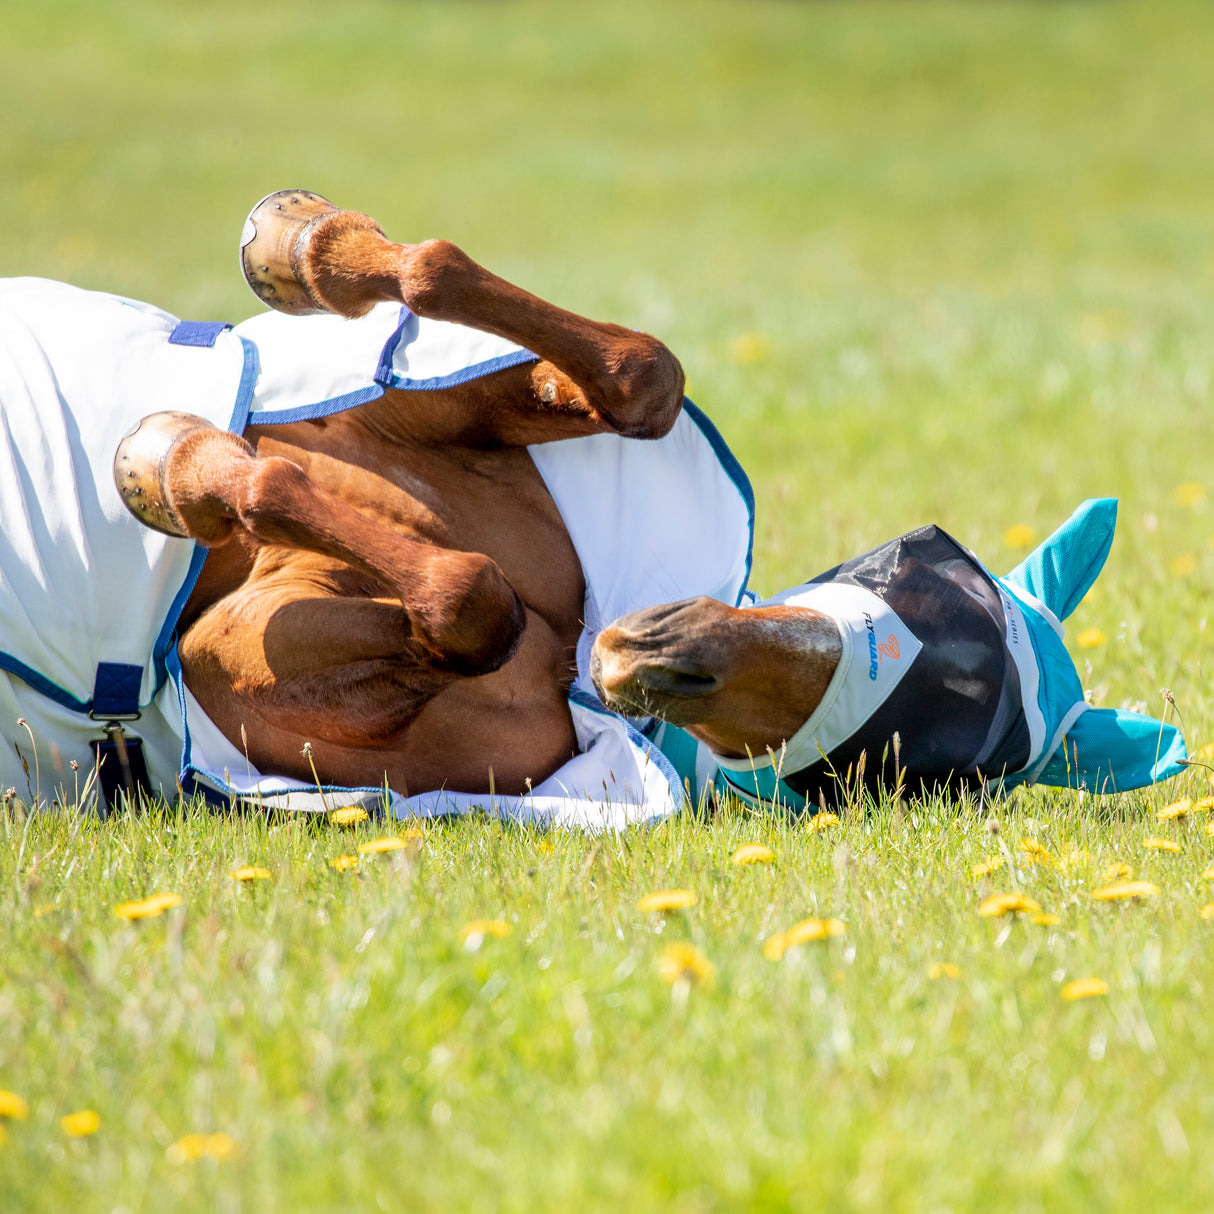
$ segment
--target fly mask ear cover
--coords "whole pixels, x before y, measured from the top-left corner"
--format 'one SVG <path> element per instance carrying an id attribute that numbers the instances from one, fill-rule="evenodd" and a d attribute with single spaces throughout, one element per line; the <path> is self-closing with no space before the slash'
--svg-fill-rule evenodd
<path id="1" fill-rule="evenodd" d="M 1004 785 L 1029 782 L 1101 792 L 1125 791 L 1158 782 L 1184 771 L 1187 754 L 1184 739 L 1175 727 L 1142 714 L 1116 709 L 1088 708 L 1077 671 L 1062 643 L 1062 622 L 1077 607 L 1102 569 L 1110 549 L 1116 523 L 1117 501 L 1107 499 L 1089 499 L 1055 532 L 998 583 L 1014 598 L 1028 625 L 1040 673 L 1037 701 L 1046 726 L 1046 741 L 1039 755 L 1021 772 L 1007 778 Z"/>

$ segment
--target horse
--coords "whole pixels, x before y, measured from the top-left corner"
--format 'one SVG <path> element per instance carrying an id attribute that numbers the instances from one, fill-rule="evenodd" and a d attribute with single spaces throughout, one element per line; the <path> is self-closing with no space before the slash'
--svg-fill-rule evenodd
<path id="1" fill-rule="evenodd" d="M 860 707 L 876 724 L 840 758 L 861 769 L 881 734 L 897 739 L 894 782 L 1040 778 L 1063 739 L 1021 691 L 1049 647 L 1028 621 L 1052 614 L 1025 586 L 1008 590 L 933 531 L 935 590 L 982 620 L 928 611 L 942 626 L 921 659 L 907 604 L 932 594 L 901 566 L 826 594 L 790 593 L 757 605 L 748 587 L 754 505 L 748 482 L 711 423 L 685 398 L 681 364 L 654 336 L 566 311 L 492 274 L 447 240 L 395 244 L 374 220 L 303 189 L 271 193 L 251 210 L 240 240 L 243 275 L 270 312 L 238 326 L 180 321 L 145 304 L 21 279 L 0 294 L 0 396 L 10 431 L 7 488 L 0 483 L 3 579 L 0 720 L 7 743 L 0 779 L 40 797 L 42 778 L 65 801 L 92 767 L 112 796 L 119 783 L 307 808 L 379 804 L 398 814 L 460 812 L 482 804 L 514 817 L 604 825 L 661 817 L 714 784 L 742 795 L 824 803 L 824 779 L 790 783 L 776 755 L 832 770 L 831 742 L 857 741 L 860 718 L 836 718 L 825 735 L 806 730 L 839 695 L 852 659 L 873 637 L 874 673 Z M 880 675 L 914 665 L 931 675 L 910 702 Z M 1063 683 L 1067 731 L 1076 732 L 1074 678 Z M 1172 738 L 1150 779 L 1176 768 Z M 983 676 L 974 679 L 972 634 L 981 633 Z M 932 716 L 932 690 L 949 685 L 953 698 Z M 961 747 L 947 743 L 958 719 L 972 722 Z M 54 479 L 68 506 L 46 502 L 46 481 Z M 867 771 L 887 779 L 885 759 Z"/>

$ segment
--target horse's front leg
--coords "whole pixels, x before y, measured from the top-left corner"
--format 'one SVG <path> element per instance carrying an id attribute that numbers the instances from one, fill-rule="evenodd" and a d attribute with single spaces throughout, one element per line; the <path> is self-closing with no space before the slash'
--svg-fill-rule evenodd
<path id="1" fill-rule="evenodd" d="M 145 418 L 120 444 L 115 461 L 115 480 L 124 501 L 136 516 L 153 527 L 212 546 L 223 545 L 242 531 L 259 547 L 270 545 L 307 551 L 338 560 L 369 579 L 375 593 L 397 598 L 408 613 L 412 639 L 426 648 L 441 667 L 454 674 L 479 675 L 497 669 L 509 659 L 520 642 L 525 622 L 523 607 L 511 585 L 497 565 L 483 554 L 445 549 L 405 537 L 316 486 L 299 465 L 280 457 L 259 457 L 243 439 L 188 414 L 164 413 Z"/>
<path id="2" fill-rule="evenodd" d="M 251 287 L 268 305 L 293 314 L 327 311 L 355 318 L 383 300 L 402 302 L 420 317 L 457 323 L 495 334 L 535 352 L 541 361 L 510 376 L 509 390 L 495 392 L 491 401 L 479 403 L 474 394 L 458 400 L 483 439 L 520 445 L 603 431 L 647 439 L 668 433 L 683 403 L 684 376 L 679 362 L 658 339 L 618 325 L 594 321 L 555 306 L 490 273 L 449 242 L 436 240 L 405 246 L 389 241 L 375 221 L 359 212 L 339 211 L 324 199 L 304 191 L 284 191 L 266 198 L 249 216 L 242 246 L 242 264 Z"/>

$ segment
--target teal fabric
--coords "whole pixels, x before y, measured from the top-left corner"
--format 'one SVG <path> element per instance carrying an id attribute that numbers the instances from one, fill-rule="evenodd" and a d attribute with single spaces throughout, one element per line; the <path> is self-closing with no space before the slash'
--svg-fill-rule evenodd
<path id="1" fill-rule="evenodd" d="M 1111 549 L 1117 517 L 1117 499 L 1105 498 L 1085 501 L 1072 516 L 1003 580 L 1026 590 L 1049 608 L 1060 621 L 1065 620 L 1079 604 L 1101 571 Z"/>
<path id="2" fill-rule="evenodd" d="M 1117 512 L 1116 499 L 1092 499 L 1080 505 L 1071 518 L 1000 582 L 1016 599 L 1025 616 L 1040 671 L 1038 704 L 1046 723 L 1045 752 L 1032 758 L 1026 770 L 1004 779 L 1005 788 L 1024 781 L 1040 765 L 1035 782 L 1058 787 L 1085 788 L 1095 792 L 1127 791 L 1164 780 L 1182 772 L 1188 752 L 1177 728 L 1150 717 L 1120 710 L 1086 709 L 1068 727 L 1063 744 L 1055 744 L 1055 736 L 1069 713 L 1085 699 L 1078 673 L 1053 624 L 1020 591 L 1026 591 L 1062 620 L 1070 615 L 1099 575 L 1111 547 Z"/>
<path id="3" fill-rule="evenodd" d="M 1068 731 L 1064 742 L 1042 771 L 1037 782 L 1058 787 L 1086 788 L 1094 792 L 1124 791 L 1161 781 L 1184 771 L 1187 754 L 1184 739 L 1174 727 L 1142 714 L 1119 710 L 1091 709 L 1081 715 Z"/>

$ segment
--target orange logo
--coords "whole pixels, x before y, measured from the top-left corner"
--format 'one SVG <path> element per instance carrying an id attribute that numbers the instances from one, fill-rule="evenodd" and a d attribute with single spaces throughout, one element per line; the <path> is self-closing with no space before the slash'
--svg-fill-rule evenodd
<path id="1" fill-rule="evenodd" d="M 900 656 L 900 647 L 896 636 L 891 633 L 887 642 L 879 643 L 877 647 L 880 656 L 879 661 L 886 657 L 896 661 Z"/>

